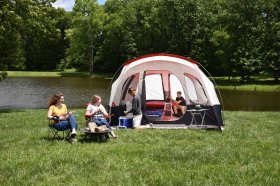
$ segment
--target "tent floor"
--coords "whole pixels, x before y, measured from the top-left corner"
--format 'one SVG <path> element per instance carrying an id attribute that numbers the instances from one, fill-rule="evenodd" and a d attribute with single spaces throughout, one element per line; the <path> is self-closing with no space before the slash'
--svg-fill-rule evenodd
<path id="1" fill-rule="evenodd" d="M 153 124 L 153 129 L 215 129 L 219 129 L 218 126 L 212 125 L 207 125 L 207 128 L 205 127 L 199 127 L 195 125 L 191 126 L 190 126 L 183 124 Z"/>
<path id="2" fill-rule="evenodd" d="M 146 116 L 148 117 L 150 121 L 174 121 L 180 119 L 178 117 L 170 116 L 165 116 L 151 115 Z"/>

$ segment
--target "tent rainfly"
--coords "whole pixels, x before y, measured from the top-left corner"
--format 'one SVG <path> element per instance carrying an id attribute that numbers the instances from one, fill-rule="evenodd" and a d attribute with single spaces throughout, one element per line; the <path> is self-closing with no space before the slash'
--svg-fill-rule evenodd
<path id="1" fill-rule="evenodd" d="M 193 115 L 188 110 L 195 109 L 196 105 L 200 105 L 201 108 L 206 109 L 205 120 L 206 125 L 211 125 L 219 129 L 222 129 L 223 123 L 221 111 L 221 106 L 212 82 L 208 78 L 199 68 L 199 63 L 193 60 L 181 56 L 169 54 L 151 54 L 128 61 L 122 65 L 122 70 L 118 76 L 118 77 L 113 80 L 111 86 L 111 93 L 109 102 L 111 119 L 110 117 L 111 124 L 116 125 L 118 124 L 118 118 L 123 115 L 123 111 L 127 109 L 131 103 L 132 98 L 128 93 L 128 89 L 131 87 L 135 87 L 142 98 L 142 109 L 145 116 L 142 123 L 151 122 L 155 124 L 183 124 L 190 125 L 192 120 Z M 182 91 L 182 95 L 185 99 L 187 104 L 187 111 L 179 117 L 175 117 L 172 115 L 166 116 L 164 113 L 164 106 L 168 97 L 175 99 L 178 91 Z M 201 121 L 201 117 L 197 116 L 196 120 Z"/>

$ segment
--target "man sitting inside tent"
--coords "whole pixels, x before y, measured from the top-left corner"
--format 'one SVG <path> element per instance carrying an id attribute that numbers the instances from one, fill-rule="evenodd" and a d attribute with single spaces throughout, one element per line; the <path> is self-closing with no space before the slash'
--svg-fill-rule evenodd
<path id="1" fill-rule="evenodd" d="M 187 108 L 186 101 L 182 96 L 182 92 L 180 90 L 179 92 L 178 90 L 177 95 L 175 102 L 175 106 L 173 108 L 174 112 L 174 116 L 177 117 L 179 117 L 178 112 L 180 109 L 183 115 L 185 113 Z"/>

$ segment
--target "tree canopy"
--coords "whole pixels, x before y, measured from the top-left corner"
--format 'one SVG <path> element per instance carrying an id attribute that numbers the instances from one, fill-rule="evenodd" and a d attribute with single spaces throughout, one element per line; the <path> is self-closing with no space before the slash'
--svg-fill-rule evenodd
<path id="1" fill-rule="evenodd" d="M 230 1 L 222 0 L 212 0 L 208 1 L 200 0 L 107 0 L 104 5 L 99 5 L 96 0 L 76 0 L 73 11 L 67 12 L 62 9 L 55 9 L 51 4 L 56 0 L 2 0 L 0 4 L 0 70 L 59 70 L 73 67 L 79 70 L 93 73 L 97 71 L 114 72 L 127 60 L 146 54 L 155 53 L 169 53 L 181 55 L 198 61 L 206 67 L 210 73 L 216 76 L 241 76 L 243 81 L 255 75 L 264 75 L 278 80 L 280 75 L 280 0 L 264 0 L 246 1 L 234 0 Z"/>

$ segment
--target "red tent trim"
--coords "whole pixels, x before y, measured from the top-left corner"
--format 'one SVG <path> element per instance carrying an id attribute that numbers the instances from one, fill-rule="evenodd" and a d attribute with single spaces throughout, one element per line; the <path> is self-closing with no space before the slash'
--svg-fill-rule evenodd
<path id="1" fill-rule="evenodd" d="M 161 56 L 165 56 L 179 58 L 190 62 L 196 64 L 198 64 L 198 62 L 188 58 L 182 56 L 171 54 L 159 53 L 157 54 L 150 54 L 146 55 L 136 58 L 135 58 L 131 60 L 129 60 L 122 65 L 123 66 L 129 65 L 130 64 L 141 59 L 150 57 Z"/>

